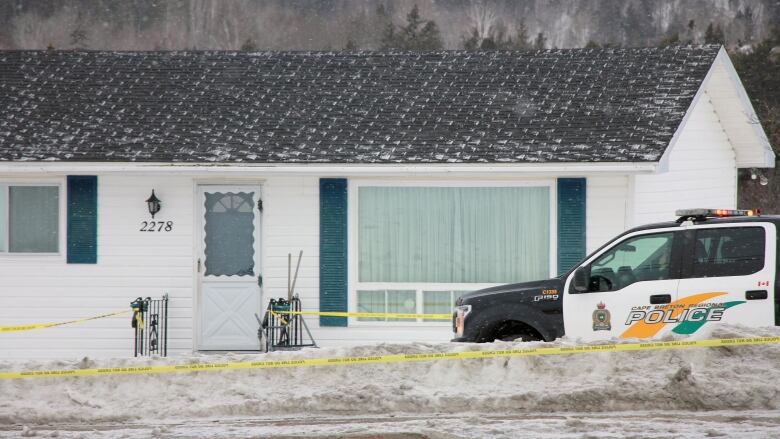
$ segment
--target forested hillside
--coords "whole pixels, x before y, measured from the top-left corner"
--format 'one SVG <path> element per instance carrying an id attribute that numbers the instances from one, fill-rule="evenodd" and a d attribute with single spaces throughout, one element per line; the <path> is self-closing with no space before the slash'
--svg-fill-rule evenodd
<path id="1" fill-rule="evenodd" d="M 373 49 L 382 47 L 382 37 L 388 23 L 402 21 L 414 5 L 418 4 L 421 17 L 434 22 L 440 32 L 442 47 L 449 49 L 462 48 L 474 34 L 480 38 L 507 36 L 525 32 L 531 40 L 542 34 L 544 47 L 581 47 L 590 42 L 627 46 L 643 46 L 655 44 L 664 38 L 703 41 L 708 26 L 722 30 L 726 39 L 733 42 L 758 40 L 767 36 L 773 23 L 780 23 L 780 2 L 776 0 L 375 0 L 61 0 L 1 0 L 0 5 L 0 48 L 30 48 L 153 49 L 237 49 L 248 46 L 264 49 L 340 49 L 348 46 Z"/>

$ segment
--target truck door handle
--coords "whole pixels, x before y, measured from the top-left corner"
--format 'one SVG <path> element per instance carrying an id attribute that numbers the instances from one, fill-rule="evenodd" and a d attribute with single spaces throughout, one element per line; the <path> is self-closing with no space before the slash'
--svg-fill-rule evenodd
<path id="1" fill-rule="evenodd" d="M 671 302 L 671 295 L 669 294 L 659 294 L 655 295 L 651 295 L 650 298 L 650 304 L 667 304 Z"/>
<path id="2" fill-rule="evenodd" d="M 749 290 L 751 291 L 746 291 L 745 294 L 746 300 L 764 300 L 768 298 L 768 292 L 765 290 Z"/>

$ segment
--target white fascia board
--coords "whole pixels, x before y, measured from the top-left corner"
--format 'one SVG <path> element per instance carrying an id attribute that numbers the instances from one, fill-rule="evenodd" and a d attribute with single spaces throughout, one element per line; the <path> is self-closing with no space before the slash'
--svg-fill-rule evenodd
<path id="1" fill-rule="evenodd" d="M 199 176 L 206 175 L 282 175 L 347 176 L 426 176 L 430 175 L 473 176 L 533 176 L 553 174 L 557 176 L 579 176 L 593 174 L 625 174 L 656 173 L 659 166 L 657 162 L 638 163 L 634 162 L 577 163 L 529 163 L 507 164 L 456 164 L 448 165 L 378 164 L 374 165 L 358 164 L 321 164 L 307 165 L 285 164 L 192 164 L 113 162 L 0 162 L 0 174 L 52 174 L 87 175 L 117 173 L 158 173 Z"/>
<path id="2" fill-rule="evenodd" d="M 710 67 L 704 79 L 701 83 L 679 126 L 677 128 L 672 138 L 666 148 L 659 162 L 659 172 L 667 172 L 669 169 L 669 162 L 671 154 L 675 146 L 684 130 L 693 111 L 693 110 L 701 98 L 705 93 L 708 82 L 713 73 L 717 61 L 720 56 L 720 51 L 715 60 Z M 721 47 L 722 52 L 725 50 Z"/>
<path id="3" fill-rule="evenodd" d="M 752 143 L 758 147 L 762 148 L 764 161 L 760 163 L 750 162 L 738 162 L 738 168 L 775 168 L 775 155 L 770 144 L 767 136 L 761 124 L 744 87 L 732 62 L 725 49 L 722 46 L 714 62 L 722 63 L 735 90 L 745 116 L 752 129 L 751 131 L 754 135 Z"/>

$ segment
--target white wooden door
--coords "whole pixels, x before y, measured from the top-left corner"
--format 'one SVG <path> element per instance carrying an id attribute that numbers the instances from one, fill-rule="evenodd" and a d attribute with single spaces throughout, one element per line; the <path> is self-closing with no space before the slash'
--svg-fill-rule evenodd
<path id="1" fill-rule="evenodd" d="M 260 344 L 257 335 L 258 326 L 254 313 L 261 314 L 261 292 L 262 274 L 260 262 L 261 215 L 260 186 L 200 186 L 198 192 L 200 219 L 200 258 L 198 262 L 199 294 L 198 350 L 259 350 Z"/>

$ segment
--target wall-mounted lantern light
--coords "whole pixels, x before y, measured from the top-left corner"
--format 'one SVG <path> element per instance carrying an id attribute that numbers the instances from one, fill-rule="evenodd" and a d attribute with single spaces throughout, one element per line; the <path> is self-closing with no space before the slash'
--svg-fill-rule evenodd
<path id="1" fill-rule="evenodd" d="M 150 213 L 153 219 L 155 214 L 159 212 L 161 208 L 161 202 L 156 196 L 153 189 L 152 194 L 146 201 Z"/>

